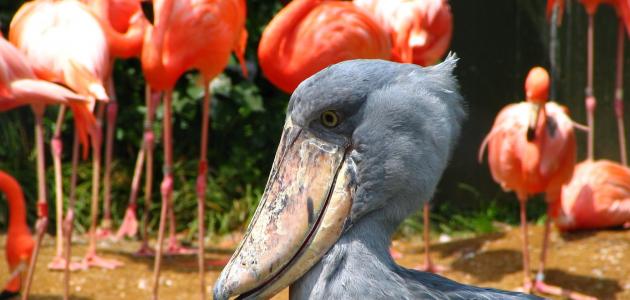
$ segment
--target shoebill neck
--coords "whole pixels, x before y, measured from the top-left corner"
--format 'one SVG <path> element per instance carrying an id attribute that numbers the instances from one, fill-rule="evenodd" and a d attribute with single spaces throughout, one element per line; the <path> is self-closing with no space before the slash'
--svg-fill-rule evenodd
<path id="1" fill-rule="evenodd" d="M 401 284 L 405 282 L 398 273 L 400 269 L 394 262 L 389 253 L 391 235 L 396 227 L 384 225 L 383 219 L 379 220 L 378 211 L 365 216 L 344 234 L 340 238 L 313 268 L 290 286 L 290 299 L 343 299 L 351 295 L 357 296 L 369 293 L 370 298 L 382 298 L 377 295 L 387 296 L 394 291 L 399 296 L 404 294 L 405 289 Z"/>

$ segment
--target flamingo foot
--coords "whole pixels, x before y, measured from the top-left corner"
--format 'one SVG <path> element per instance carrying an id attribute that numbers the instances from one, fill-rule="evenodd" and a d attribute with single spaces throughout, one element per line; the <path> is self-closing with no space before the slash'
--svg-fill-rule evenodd
<path id="1" fill-rule="evenodd" d="M 84 258 L 82 262 L 84 264 L 88 267 L 97 267 L 105 269 L 114 269 L 118 267 L 120 267 L 124 265 L 123 263 L 116 260 L 111 259 L 107 259 L 100 257 L 95 254 L 89 254 L 84 257 Z"/>
<path id="2" fill-rule="evenodd" d="M 169 240 L 165 253 L 167 255 L 190 255 L 195 254 L 197 253 L 197 249 L 193 248 L 187 248 L 183 246 L 179 243 L 175 237 L 171 237 Z"/>
<path id="3" fill-rule="evenodd" d="M 450 268 L 446 266 L 441 265 L 432 263 L 433 262 L 426 262 L 425 264 L 417 266 L 414 269 L 424 272 L 437 273 L 442 273 L 446 271 L 450 270 Z"/>
<path id="4" fill-rule="evenodd" d="M 58 270 L 62 271 L 65 270 L 66 263 L 66 259 L 61 256 L 57 256 L 48 264 L 48 268 L 51 270 Z M 78 262 L 70 262 L 70 266 L 69 267 L 70 271 L 84 270 L 88 269 L 86 265 Z"/>
<path id="5" fill-rule="evenodd" d="M 142 244 L 144 245 L 141 245 L 140 249 L 134 253 L 134 256 L 139 257 L 153 257 L 155 254 L 155 250 L 146 244 Z"/>
<path id="6" fill-rule="evenodd" d="M 111 229 L 111 220 L 110 222 L 104 221 L 101 227 L 97 228 L 96 232 L 96 236 L 98 240 L 113 240 L 116 238 L 115 237 L 112 230 Z M 108 223 L 110 224 L 105 224 Z"/>
<path id="7" fill-rule="evenodd" d="M 125 215 L 123 221 L 118 230 L 115 236 L 115 240 L 119 240 L 126 236 L 132 238 L 136 236 L 139 227 L 135 207 L 130 205 L 126 210 Z"/>
<path id="8" fill-rule="evenodd" d="M 536 281 L 533 287 L 534 291 L 544 294 L 551 295 L 562 296 L 568 299 L 577 300 L 597 300 L 597 298 L 586 295 L 576 292 L 564 289 L 561 287 L 546 284 L 541 280 L 536 280 Z"/>
<path id="9" fill-rule="evenodd" d="M 390 255 L 391 255 L 393 259 L 399 259 L 403 257 L 404 256 L 403 254 L 392 247 L 389 248 Z"/>

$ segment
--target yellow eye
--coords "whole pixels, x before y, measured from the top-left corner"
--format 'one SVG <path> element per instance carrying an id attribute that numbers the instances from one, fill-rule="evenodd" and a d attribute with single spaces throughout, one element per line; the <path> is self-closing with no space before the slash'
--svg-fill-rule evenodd
<path id="1" fill-rule="evenodd" d="M 329 111 L 324 111 L 321 115 L 320 120 L 321 122 L 325 127 L 332 128 L 337 126 L 339 122 L 339 117 L 338 115 L 335 111 L 331 110 L 327 110 Z"/>

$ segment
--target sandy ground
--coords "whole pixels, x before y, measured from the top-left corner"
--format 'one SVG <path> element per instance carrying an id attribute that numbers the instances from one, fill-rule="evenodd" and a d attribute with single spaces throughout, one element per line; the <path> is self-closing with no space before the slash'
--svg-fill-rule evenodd
<path id="1" fill-rule="evenodd" d="M 547 274 L 548 282 L 604 299 L 630 299 L 630 231 L 613 230 L 607 231 L 573 233 L 561 236 L 557 232 L 552 235 Z M 436 241 L 431 254 L 437 262 L 449 268 L 443 275 L 461 282 L 483 286 L 514 290 L 522 283 L 520 241 L 520 232 L 518 228 L 506 228 L 505 232 L 441 243 Z M 126 241 L 117 243 L 100 243 L 100 252 L 104 257 L 117 259 L 125 263 L 125 267 L 114 270 L 95 270 L 72 272 L 71 285 L 72 299 L 150 299 L 153 258 L 134 257 L 133 252 L 139 247 L 137 242 Z M 195 256 L 165 257 L 160 290 L 161 299 L 197 299 L 198 286 Z M 45 269 L 55 253 L 52 237 L 46 237 L 34 281 L 31 300 L 61 299 L 63 274 Z M 403 253 L 403 257 L 398 260 L 403 266 L 414 267 L 423 263 L 422 244 L 415 240 L 399 240 L 394 242 L 394 248 Z M 207 259 L 214 262 L 228 259 L 234 242 L 228 239 L 215 249 L 208 248 Z M 532 265 L 537 269 L 542 228 L 538 226 L 530 226 Z M 220 267 L 208 267 L 207 278 L 209 296 L 212 284 L 220 274 Z M 73 249 L 74 258 L 78 260 L 87 247 L 80 240 Z M 3 258 L 0 262 L 0 284 L 8 275 L 6 263 Z M 288 299 L 286 290 L 273 299 Z M 3 248 L 5 236 L 1 236 L 0 243 Z"/>

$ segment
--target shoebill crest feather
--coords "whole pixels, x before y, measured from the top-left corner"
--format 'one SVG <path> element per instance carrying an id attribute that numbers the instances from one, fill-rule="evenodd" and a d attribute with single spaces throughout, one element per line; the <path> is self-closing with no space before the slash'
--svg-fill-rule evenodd
<path id="1" fill-rule="evenodd" d="M 291 299 L 536 299 L 532 296 L 463 285 L 434 274 L 405 269 L 395 264 L 388 251 L 392 234 L 405 217 L 422 207 L 421 199 L 430 199 L 454 149 L 465 114 L 457 83 L 452 73 L 457 60 L 453 54 L 442 63 L 428 68 L 379 60 L 356 60 L 339 63 L 324 69 L 301 83 L 293 94 L 288 106 L 285 126 L 264 194 L 242 242 L 223 271 L 214 288 L 214 299 L 226 299 L 236 296 L 243 299 L 269 298 L 289 285 Z"/>

